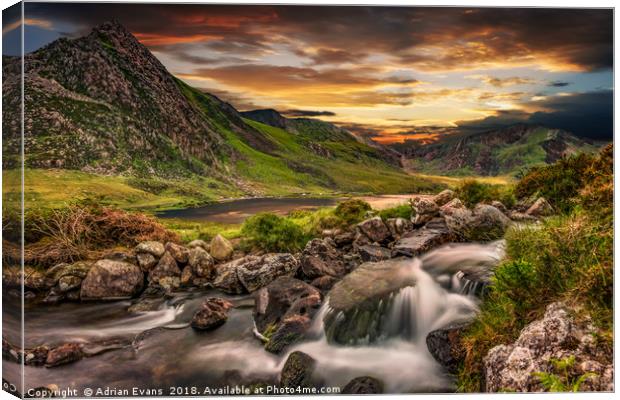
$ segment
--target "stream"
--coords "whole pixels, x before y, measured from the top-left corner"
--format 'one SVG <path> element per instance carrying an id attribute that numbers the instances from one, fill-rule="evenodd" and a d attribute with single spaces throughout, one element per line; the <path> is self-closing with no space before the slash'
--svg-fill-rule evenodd
<path id="1" fill-rule="evenodd" d="M 52 368 L 25 366 L 26 389 L 56 384 L 60 389 L 68 388 L 77 389 L 80 396 L 85 388 L 109 387 L 115 390 L 139 388 L 162 389 L 164 395 L 170 395 L 170 387 L 195 387 L 233 385 L 256 381 L 276 383 L 288 353 L 299 349 L 317 360 L 316 375 L 328 386 L 343 386 L 353 378 L 366 375 L 376 377 L 384 382 L 387 393 L 454 392 L 453 380 L 428 353 L 425 339 L 428 332 L 474 316 L 479 308 L 474 284 L 466 279 L 461 271 L 464 266 L 469 272 L 487 271 L 503 257 L 503 241 L 484 244 L 450 244 L 434 250 L 419 258 L 405 260 L 402 274 L 415 276 L 416 286 L 406 286 L 395 292 L 383 318 L 385 334 L 378 342 L 341 345 L 330 343 L 326 338 L 323 318 L 331 312 L 328 298 L 316 316 L 307 338 L 278 356 L 267 352 L 253 334 L 252 299 L 250 295 L 230 296 L 213 290 L 176 292 L 171 298 L 155 300 L 153 311 L 130 313 L 126 309 L 137 300 L 102 303 L 64 303 L 54 306 L 26 304 L 25 315 L 26 348 L 43 344 L 52 345 L 70 342 L 116 341 L 124 343 L 100 354 L 69 364 Z M 214 331 L 202 332 L 194 330 L 187 325 L 205 297 L 224 297 L 235 304 L 226 323 Z M 19 326 L 19 315 L 6 312 L 4 318 L 4 335 L 10 342 L 19 343 L 19 331 L 10 329 Z M 4 378 L 19 383 L 19 368 L 17 364 L 3 360 Z M 3 300 L 7 311 L 20 306 L 17 299 L 5 296 Z"/>

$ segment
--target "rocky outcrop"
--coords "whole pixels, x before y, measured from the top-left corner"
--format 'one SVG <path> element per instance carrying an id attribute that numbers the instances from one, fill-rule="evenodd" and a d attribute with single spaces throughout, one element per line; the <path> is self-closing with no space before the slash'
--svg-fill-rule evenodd
<path id="1" fill-rule="evenodd" d="M 576 382 L 581 377 L 583 382 L 578 389 L 584 391 L 613 391 L 613 361 L 607 352 L 601 354 L 596 345 L 596 330 L 590 323 L 578 323 L 572 318 L 568 309 L 562 303 L 553 303 L 547 307 L 544 317 L 528 325 L 522 330 L 518 339 L 513 344 L 497 346 L 491 349 L 484 359 L 485 390 L 489 392 L 506 391 L 528 392 L 549 390 L 541 382 L 540 373 L 556 375 L 560 379 Z M 556 367 L 557 361 L 564 361 L 570 368 L 558 372 Z"/>
<path id="2" fill-rule="evenodd" d="M 49 351 L 46 358 L 45 365 L 47 367 L 53 367 L 77 361 L 84 357 L 82 350 L 81 345 L 77 343 L 69 343 L 57 347 Z"/>
<path id="3" fill-rule="evenodd" d="M 311 324 L 312 319 L 322 302 L 321 294 L 317 289 L 295 278 L 285 276 L 277 279 L 265 287 L 254 293 L 255 304 L 253 315 L 257 331 L 269 340 L 266 345 L 267 350 L 275 353 L 279 352 L 289 345 L 301 339 Z"/>
<path id="4" fill-rule="evenodd" d="M 219 234 L 211 240 L 210 246 L 210 253 L 212 257 L 221 262 L 230 260 L 233 255 L 234 249 L 232 245 L 229 241 Z"/>
<path id="5" fill-rule="evenodd" d="M 203 303 L 198 311 L 194 315 L 191 322 L 192 329 L 201 330 L 212 330 L 221 326 L 228 320 L 228 311 L 233 307 L 232 303 L 220 298 L 208 298 Z"/>
<path id="6" fill-rule="evenodd" d="M 455 192 L 449 189 L 446 189 L 434 196 L 433 197 L 432 199 L 435 204 L 440 207 L 448 203 L 453 200 L 456 196 Z"/>
<path id="7" fill-rule="evenodd" d="M 299 388 L 309 388 L 313 386 L 312 381 L 312 376 L 316 368 L 316 360 L 305 353 L 296 350 L 289 355 L 282 369 L 280 377 L 280 387 Z"/>
<path id="8" fill-rule="evenodd" d="M 247 260 L 255 260 L 257 256 L 247 256 L 224 264 L 220 264 L 215 267 L 215 277 L 212 284 L 217 289 L 221 290 L 226 293 L 233 294 L 239 294 L 247 292 L 245 288 L 239 279 L 237 272 L 237 266 L 249 261 Z"/>
<path id="9" fill-rule="evenodd" d="M 445 221 L 448 228 L 458 236 L 461 240 L 472 241 L 486 241 L 498 239 L 502 237 L 510 224 L 510 219 L 499 210 L 491 205 L 479 204 L 472 210 L 465 208 L 451 206 L 442 208 L 441 213 Z"/>
<path id="10" fill-rule="evenodd" d="M 386 225 L 387 225 L 391 235 L 394 239 L 398 239 L 412 230 L 413 230 L 413 225 L 411 221 L 404 218 L 390 218 L 386 220 Z"/>
<path id="11" fill-rule="evenodd" d="M 390 249 L 376 245 L 363 245 L 358 248 L 358 252 L 363 262 L 375 262 L 390 259 L 392 253 Z"/>
<path id="12" fill-rule="evenodd" d="M 165 246 L 165 250 L 174 258 L 177 263 L 182 264 L 187 264 L 189 257 L 189 250 L 185 247 L 171 242 L 167 242 Z"/>
<path id="13" fill-rule="evenodd" d="M 154 241 L 145 241 L 147 242 L 142 242 L 137 245 L 134 250 L 135 250 L 136 254 L 147 253 L 152 255 L 157 258 L 159 258 L 163 255 L 165 251 L 165 247 L 162 243 Z"/>
<path id="14" fill-rule="evenodd" d="M 214 275 L 215 271 L 215 262 L 213 258 L 202 246 L 194 246 L 189 252 L 188 262 L 191 269 L 192 273 L 195 277 L 209 279 Z"/>
<path id="15" fill-rule="evenodd" d="M 326 239 L 313 239 L 307 243 L 301 255 L 300 260 L 299 278 L 306 281 L 310 281 L 323 276 L 327 276 L 338 277 L 343 276 L 346 272 L 345 264 L 339 251 Z"/>
<path id="16" fill-rule="evenodd" d="M 342 390 L 342 394 L 382 394 L 384 391 L 384 387 L 383 382 L 375 378 L 368 376 L 364 376 L 355 378 L 345 385 Z"/>
<path id="17" fill-rule="evenodd" d="M 413 199 L 411 203 L 414 213 L 412 217 L 412 221 L 414 226 L 421 226 L 428 222 L 437 216 L 439 212 L 439 208 L 437 204 L 432 199 L 428 198 L 417 197 Z"/>
<path id="18" fill-rule="evenodd" d="M 167 283 L 175 280 L 179 281 L 181 276 L 181 271 L 175 259 L 172 254 L 166 251 L 160 259 L 155 267 L 149 272 L 148 279 L 151 284 L 159 284 L 163 287 L 162 283 Z M 178 283 L 176 286 L 178 287 Z"/>
<path id="19" fill-rule="evenodd" d="M 290 254 L 286 253 L 280 253 L 276 254 L 269 254 L 254 258 L 250 258 L 245 262 L 237 264 L 237 274 L 239 279 L 247 291 L 251 293 L 267 285 L 279 277 L 284 276 L 294 276 L 299 266 L 297 259 Z"/>
<path id="20" fill-rule="evenodd" d="M 144 288 L 144 275 L 140 268 L 135 265 L 119 261 L 105 260 L 99 260 L 89 270 L 81 285 L 80 297 L 85 300 L 92 299 L 107 299 L 105 300 L 124 298 L 130 298 L 138 294 Z"/>
<path id="21" fill-rule="evenodd" d="M 390 231 L 381 218 L 377 216 L 366 220 L 361 222 L 357 225 L 357 230 L 372 242 L 382 243 L 383 242 L 390 238 Z"/>
<path id="22" fill-rule="evenodd" d="M 445 243 L 457 240 L 457 236 L 447 226 L 443 219 L 438 218 L 430 221 L 422 228 L 413 231 L 394 243 L 392 250 L 393 256 L 403 255 L 409 257 L 414 257 L 422 254 Z"/>

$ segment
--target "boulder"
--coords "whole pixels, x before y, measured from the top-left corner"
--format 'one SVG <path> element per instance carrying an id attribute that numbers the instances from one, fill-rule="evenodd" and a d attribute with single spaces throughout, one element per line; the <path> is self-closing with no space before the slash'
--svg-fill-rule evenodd
<path id="1" fill-rule="evenodd" d="M 173 277 L 180 278 L 181 276 L 181 271 L 175 259 L 169 252 L 165 252 L 157 264 L 149 273 L 149 282 L 153 284 L 158 284 L 164 278 L 169 278 Z"/>
<path id="2" fill-rule="evenodd" d="M 233 253 L 234 249 L 232 245 L 229 241 L 219 234 L 212 239 L 210 246 L 210 253 L 212 257 L 219 261 L 226 261 L 232 258 Z"/>
<path id="3" fill-rule="evenodd" d="M 457 237 L 447 226 L 445 220 L 437 218 L 428 222 L 426 226 L 420 229 L 413 231 L 406 235 L 395 243 L 392 249 L 392 255 L 395 256 L 403 255 L 409 257 L 414 257 L 427 252 L 432 249 L 449 242 L 456 241 Z"/>
<path id="4" fill-rule="evenodd" d="M 554 212 L 553 207 L 549 204 L 545 198 L 540 197 L 528 208 L 525 214 L 536 217 L 540 217 L 552 215 Z"/>
<path id="5" fill-rule="evenodd" d="M 149 253 L 138 253 L 136 256 L 137 262 L 141 269 L 145 272 L 149 272 L 158 262 L 158 260 L 153 254 Z"/>
<path id="6" fill-rule="evenodd" d="M 183 268 L 181 275 L 180 281 L 180 285 L 186 286 L 190 286 L 193 282 L 194 277 L 192 269 L 190 266 L 187 266 Z"/>
<path id="7" fill-rule="evenodd" d="M 203 240 L 199 239 L 197 239 L 188 243 L 187 247 L 190 249 L 192 249 L 198 247 L 199 247 L 207 251 L 209 251 L 210 247 L 208 243 Z"/>
<path id="8" fill-rule="evenodd" d="M 350 232 L 345 232 L 335 236 L 334 239 L 335 244 L 339 247 L 342 247 L 350 245 L 355 239 L 355 232 L 353 231 L 348 231 Z"/>
<path id="9" fill-rule="evenodd" d="M 383 393 L 384 389 L 383 383 L 379 380 L 375 378 L 368 376 L 364 376 L 355 378 L 345 385 L 342 390 L 342 394 L 379 394 Z"/>
<path id="10" fill-rule="evenodd" d="M 50 350 L 47 354 L 45 365 L 47 367 L 53 367 L 77 361 L 81 359 L 84 356 L 80 344 L 76 343 L 68 343 L 57 347 Z"/>
<path id="11" fill-rule="evenodd" d="M 215 269 L 215 260 L 211 256 L 202 246 L 196 246 L 190 250 L 189 253 L 188 261 L 193 273 L 196 277 L 209 279 L 214 275 Z"/>
<path id="12" fill-rule="evenodd" d="M 392 237 L 396 239 L 413 230 L 413 225 L 411 221 L 404 218 L 397 217 L 399 218 L 390 218 L 386 220 L 386 224 L 389 230 Z"/>
<path id="13" fill-rule="evenodd" d="M 302 338 L 306 331 L 310 327 L 312 318 L 320 307 L 322 302 L 320 292 L 315 288 L 302 281 L 288 276 L 284 276 L 277 279 L 265 287 L 254 293 L 255 304 L 253 314 L 256 328 L 261 334 L 269 339 L 265 349 L 278 352 L 290 344 Z"/>
<path id="14" fill-rule="evenodd" d="M 126 252 L 120 251 L 114 251 L 107 253 L 101 258 L 116 261 L 120 261 L 130 263 L 135 265 L 137 261 L 135 255 Z"/>
<path id="15" fill-rule="evenodd" d="M 288 253 L 278 253 L 276 254 L 269 254 L 261 256 L 256 259 L 250 259 L 243 263 L 238 264 L 237 269 L 237 275 L 239 279 L 248 292 L 253 292 L 267 285 L 280 276 L 293 276 L 297 271 L 299 264 L 296 258 Z"/>
<path id="16" fill-rule="evenodd" d="M 297 388 L 308 388 L 312 387 L 312 376 L 316 368 L 316 360 L 307 354 L 296 350 L 289 355 L 282 369 L 280 377 L 280 387 Z"/>
<path id="17" fill-rule="evenodd" d="M 432 331 L 426 336 L 426 343 L 429 351 L 433 358 L 449 372 L 453 374 L 458 372 L 459 363 L 464 359 L 464 350 L 461 344 L 461 335 L 466 328 L 470 326 L 471 321 L 464 321 L 455 323 L 443 328 Z"/>
<path id="18" fill-rule="evenodd" d="M 343 275 L 347 272 L 340 252 L 326 240 L 322 239 L 313 239 L 307 243 L 300 257 L 300 263 L 299 278 L 306 280 L 311 280 L 326 275 L 338 277 Z"/>
<path id="19" fill-rule="evenodd" d="M 382 327 L 375 323 L 388 311 L 389 297 L 404 287 L 415 285 L 415 279 L 410 272 L 411 259 L 399 258 L 374 263 L 370 262 L 361 265 L 343 278 L 340 282 L 336 283 L 328 294 L 330 310 L 324 317 L 325 333 L 329 341 L 342 344 L 355 344 L 359 341 L 366 342 L 373 342 L 383 334 Z"/>
<path id="20" fill-rule="evenodd" d="M 366 220 L 357 224 L 357 229 L 372 242 L 381 243 L 390 238 L 390 232 L 388 228 L 380 217 L 376 216 Z"/>
<path id="21" fill-rule="evenodd" d="M 338 283 L 338 278 L 332 276 L 326 275 L 321 277 L 317 278 L 312 281 L 311 281 L 310 285 L 315 287 L 321 291 L 322 292 L 326 292 L 330 290 L 337 281 Z"/>
<path id="22" fill-rule="evenodd" d="M 191 322 L 192 328 L 199 330 L 212 330 L 222 325 L 227 321 L 228 315 L 228 311 L 233 307 L 232 303 L 220 298 L 208 298 L 203 303 L 198 311 L 194 315 Z"/>
<path id="23" fill-rule="evenodd" d="M 440 207 L 448 203 L 454 199 L 456 198 L 455 192 L 449 189 L 446 189 L 441 192 L 433 197 L 432 199 L 435 204 Z"/>
<path id="24" fill-rule="evenodd" d="M 572 317 L 567 307 L 561 303 L 553 303 L 548 306 L 543 318 L 527 325 L 521 332 L 518 339 L 512 344 L 496 346 L 490 350 L 483 360 L 486 392 L 509 391 L 525 392 L 534 391 L 542 391 L 548 389 L 543 386 L 537 373 L 542 372 L 560 375 L 569 380 L 575 381 L 590 369 L 596 370 L 599 375 L 586 378 L 579 390 L 613 391 L 613 374 L 605 372 L 613 370 L 613 356 L 607 351 L 598 351 L 596 343 L 597 330 L 588 322 L 577 323 Z M 553 360 L 566 360 L 573 356 L 575 360 L 574 366 L 566 371 L 556 371 Z"/>
<path id="25" fill-rule="evenodd" d="M 496 200 L 491 202 L 491 206 L 495 207 L 496 208 L 501 211 L 504 215 L 508 216 L 509 214 L 509 212 L 505 205 L 499 201 Z"/>
<path id="26" fill-rule="evenodd" d="M 105 260 L 99 260 L 89 269 L 88 273 L 82 282 L 80 296 L 83 299 L 108 299 L 131 298 L 140 292 L 144 286 L 144 275 L 140 268 L 135 265 L 119 261 Z"/>
<path id="27" fill-rule="evenodd" d="M 88 262 L 78 262 L 71 264 L 64 264 L 66 263 L 59 264 L 49 269 L 45 273 L 45 279 L 49 287 L 52 287 L 58 284 L 59 280 L 65 277 L 76 277 L 81 279 L 85 278 L 92 267 L 94 263 Z M 28 275 L 28 271 L 26 274 Z"/>
<path id="28" fill-rule="evenodd" d="M 447 203 L 441 206 L 440 209 L 440 214 L 444 212 L 448 212 L 452 209 L 462 209 L 466 208 L 465 206 L 460 199 L 456 198 L 454 198 Z"/>
<path id="29" fill-rule="evenodd" d="M 215 267 L 215 276 L 213 282 L 213 286 L 218 289 L 230 294 L 236 294 L 247 293 L 245 288 L 239 279 L 237 272 L 237 265 L 248 262 L 251 260 L 255 260 L 259 257 L 250 255 L 230 262 L 225 264 L 220 264 Z"/>
<path id="30" fill-rule="evenodd" d="M 391 258 L 391 250 L 377 245 L 365 245 L 359 247 L 357 251 L 360 255 L 361 259 L 365 262 L 371 261 L 374 262 L 384 260 Z"/>
<path id="31" fill-rule="evenodd" d="M 138 244 L 135 248 L 135 253 L 148 253 L 158 258 L 162 256 L 165 252 L 165 248 L 163 244 L 159 242 L 155 241 L 146 241 Z"/>
<path id="32" fill-rule="evenodd" d="M 58 289 L 60 293 L 66 293 L 72 290 L 76 289 L 80 287 L 83 279 L 77 276 L 69 275 L 61 277 L 58 281 Z"/>
<path id="33" fill-rule="evenodd" d="M 479 204 L 472 210 L 465 208 L 451 208 L 442 210 L 442 216 L 444 217 L 447 227 L 463 240 L 472 241 L 482 241 L 495 240 L 501 238 L 511 223 L 509 219 L 498 209 L 490 205 L 483 204 Z"/>
<path id="34" fill-rule="evenodd" d="M 187 264 L 189 257 L 189 249 L 180 245 L 176 244 L 172 242 L 168 242 L 165 246 L 165 250 L 180 264 Z"/>
<path id="35" fill-rule="evenodd" d="M 416 197 L 411 203 L 414 213 L 412 220 L 414 226 L 419 226 L 423 225 L 438 215 L 439 211 L 439 207 L 432 199 L 426 198 Z"/>

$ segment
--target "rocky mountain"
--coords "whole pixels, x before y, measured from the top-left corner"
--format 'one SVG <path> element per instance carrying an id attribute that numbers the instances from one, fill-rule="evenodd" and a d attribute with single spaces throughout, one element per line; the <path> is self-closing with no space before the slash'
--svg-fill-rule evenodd
<path id="1" fill-rule="evenodd" d="M 168 179 L 196 179 L 230 195 L 232 189 L 253 194 L 282 193 L 333 190 L 376 191 L 377 187 L 373 182 L 380 179 L 379 173 L 387 176 L 386 185 L 408 178 L 395 161 L 376 148 L 360 142 L 345 130 L 323 121 L 307 119 L 286 119 L 271 109 L 240 114 L 233 106 L 212 95 L 193 88 L 176 78 L 121 24 L 110 22 L 94 28 L 87 36 L 75 39 L 61 39 L 25 56 L 25 165 L 33 169 L 79 170 L 87 173 Z M 8 111 L 20 105 L 20 59 L 3 58 L 3 74 L 4 131 L 3 136 L 4 168 L 17 167 L 20 144 L 20 114 Z"/>
<path id="2" fill-rule="evenodd" d="M 481 175 L 490 176 L 506 174 L 516 174 L 532 166 L 552 163 L 565 156 L 580 152 L 593 152 L 599 147 L 595 144 L 588 142 L 566 131 L 539 126 L 520 124 L 502 129 L 467 135 L 459 135 L 447 136 L 436 142 L 424 145 L 408 142 L 393 147 L 403 155 L 403 162 L 408 170 L 437 174 L 460 175 Z"/>

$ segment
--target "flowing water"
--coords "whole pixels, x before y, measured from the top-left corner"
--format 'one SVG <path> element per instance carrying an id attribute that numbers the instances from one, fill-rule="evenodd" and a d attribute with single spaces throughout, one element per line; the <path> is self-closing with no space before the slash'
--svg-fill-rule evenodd
<path id="1" fill-rule="evenodd" d="M 276 382 L 288 353 L 295 350 L 303 351 L 318 360 L 317 377 L 327 386 L 343 386 L 354 377 L 369 375 L 383 380 L 389 393 L 451 391 L 454 383 L 428 352 L 425 341 L 427 332 L 474 316 L 477 311 L 478 298 L 467 287 L 472 281 L 464 277 L 496 265 L 504 253 L 501 241 L 487 244 L 467 244 L 446 246 L 405 264 L 406 273 L 415 276 L 416 286 L 405 286 L 391 296 L 382 318 L 384 335 L 378 341 L 351 346 L 330 343 L 326 338 L 323 319 L 330 310 L 328 298 L 316 316 L 305 341 L 289 349 L 287 354 L 274 355 L 265 351 L 254 335 L 250 296 L 228 296 L 215 291 L 183 292 L 154 306 L 152 312 L 128 313 L 129 301 L 106 303 L 63 304 L 56 306 L 31 305 L 26 307 L 25 320 L 26 348 L 42 344 L 52 345 L 69 342 L 115 342 L 109 351 L 56 368 L 26 367 L 26 387 L 31 388 L 55 384 L 61 389 L 74 388 L 81 394 L 84 388 L 108 387 L 116 389 L 161 388 L 167 396 L 170 386 L 220 386 L 228 383 L 237 384 L 251 381 Z M 214 331 L 198 332 L 187 326 L 204 297 L 222 296 L 236 304 L 225 324 Z M 10 341 L 17 341 L 19 332 L 10 330 L 10 326 L 17 326 L 18 315 L 7 314 L 5 318 L 5 337 Z M 18 381 L 18 369 L 16 364 L 3 360 L 4 376 L 14 383 Z M 5 310 L 9 308 L 15 300 L 5 297 Z"/>

